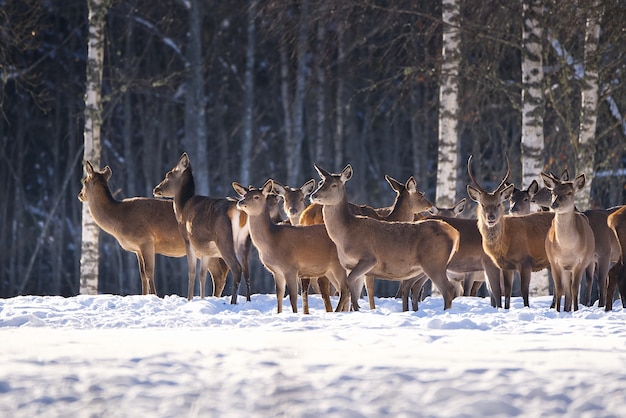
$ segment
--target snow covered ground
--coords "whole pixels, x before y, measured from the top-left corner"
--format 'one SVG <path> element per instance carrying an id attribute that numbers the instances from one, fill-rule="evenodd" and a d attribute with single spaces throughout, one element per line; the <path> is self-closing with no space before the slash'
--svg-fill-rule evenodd
<path id="1" fill-rule="evenodd" d="M 419 417 L 552 416 L 589 417 L 626 416 L 626 311 L 616 302 L 612 313 L 592 306 L 573 313 L 559 313 L 549 309 L 550 298 L 531 298 L 531 309 L 524 308 L 520 298 L 515 298 L 509 311 L 491 309 L 488 299 L 456 298 L 450 311 L 442 311 L 442 298 L 429 298 L 421 304 L 418 312 L 401 313 L 401 302 L 392 298 L 377 298 L 377 309 L 371 312 L 363 300 L 363 311 L 337 314 L 324 312 L 321 298 L 312 296 L 312 314 L 275 313 L 275 296 L 260 294 L 247 303 L 241 296 L 237 306 L 228 305 L 229 297 L 187 300 L 178 296 L 158 297 L 98 295 L 67 298 L 28 296 L 0 300 L 0 417 L 9 417 L 363 417 Z"/>

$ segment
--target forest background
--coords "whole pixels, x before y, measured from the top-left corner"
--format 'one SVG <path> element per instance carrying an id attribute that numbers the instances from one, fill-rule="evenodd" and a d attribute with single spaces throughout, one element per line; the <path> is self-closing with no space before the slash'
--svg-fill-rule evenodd
<path id="1" fill-rule="evenodd" d="M 112 168 L 111 188 L 116 198 L 148 196 L 184 150 L 190 154 L 199 194 L 234 197 L 231 181 L 261 186 L 269 177 L 295 188 L 314 176 L 313 162 L 334 171 L 352 163 L 356 177 L 349 183 L 350 200 L 378 207 L 391 205 L 394 195 L 384 179 L 385 173 L 403 182 L 413 174 L 421 190 L 434 202 L 437 182 L 439 89 L 442 73 L 442 6 L 440 1 L 293 0 L 172 1 L 106 1 L 101 164 Z M 81 234 L 81 204 L 76 197 L 81 187 L 88 23 L 86 0 L 17 1 L 0 0 L 0 297 L 30 294 L 71 296 L 79 293 Z M 543 70 L 543 166 L 546 171 L 579 173 L 578 148 L 586 23 L 591 15 L 601 16 L 597 52 L 599 97 L 594 141 L 593 206 L 602 208 L 624 203 L 626 171 L 626 6 L 623 0 L 569 1 L 539 1 Z M 498 182 L 506 169 L 505 152 L 512 159 L 512 182 L 521 184 L 523 2 L 460 0 L 460 41 L 457 198 L 465 197 L 467 156 L 474 155 L 476 176 L 487 185 Z M 100 273 L 98 289 L 100 293 L 135 294 L 141 291 L 136 257 L 122 250 L 111 236 L 100 234 Z M 186 261 L 157 256 L 156 283 L 159 294 L 186 294 Z M 254 258 L 252 291 L 267 293 L 274 291 L 272 278 Z M 380 285 L 380 295 L 394 294 L 398 284 Z"/>

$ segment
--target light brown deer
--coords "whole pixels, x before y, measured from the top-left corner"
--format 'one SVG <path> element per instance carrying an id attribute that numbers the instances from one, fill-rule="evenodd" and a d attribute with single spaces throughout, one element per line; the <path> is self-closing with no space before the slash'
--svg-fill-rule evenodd
<path id="1" fill-rule="evenodd" d="M 529 186 L 525 189 L 519 189 L 515 187 L 509 198 L 509 215 L 526 215 L 531 213 L 531 205 L 533 197 L 540 191 L 539 186 L 536 180 L 533 180 Z"/>
<path id="2" fill-rule="evenodd" d="M 299 225 L 300 217 L 308 205 L 305 200 L 307 196 L 311 194 L 315 187 L 315 181 L 312 178 L 299 188 L 294 188 L 283 185 L 273 180 L 274 189 L 275 193 L 283 199 L 283 209 L 289 220 L 290 224 L 295 226 Z"/>
<path id="3" fill-rule="evenodd" d="M 514 271 L 519 271 L 521 282 L 521 291 L 525 306 L 529 306 L 529 289 L 531 272 L 547 268 L 549 264 L 545 248 L 545 239 L 555 214 L 548 212 L 539 212 L 521 216 L 505 215 L 505 209 L 503 204 L 510 196 L 514 188 L 513 184 L 506 185 L 510 172 L 510 165 L 507 157 L 508 170 L 506 175 L 500 184 L 493 192 L 489 192 L 482 188 L 472 174 L 471 166 L 472 156 L 468 160 L 468 173 L 473 184 L 467 186 L 467 193 L 472 200 L 478 203 L 477 212 L 477 220 L 478 228 L 482 237 L 483 250 L 502 271 L 503 277 L 503 291 L 505 298 L 504 309 L 509 309 Z"/>
<path id="4" fill-rule="evenodd" d="M 427 218 L 441 220 L 449 224 L 459 231 L 460 235 L 459 249 L 453 256 L 448 266 L 448 271 L 471 276 L 469 280 L 465 280 L 463 285 L 464 295 L 468 296 L 477 294 L 473 288 L 474 280 L 474 273 L 483 271 L 487 278 L 487 286 L 490 294 L 492 307 L 502 307 L 501 273 L 499 269 L 485 252 L 482 245 L 482 238 L 475 219 L 458 218 L 458 203 L 454 208 L 431 211 L 440 214 Z M 413 284 L 406 282 L 402 282 L 400 293 L 403 300 L 403 306 L 408 304 L 408 291 L 410 286 L 413 310 L 417 310 L 419 298 L 419 292 L 424 281 L 423 276 Z M 484 280 L 477 282 L 481 284 Z"/>
<path id="5" fill-rule="evenodd" d="M 345 270 L 340 263 L 335 245 L 326 232 L 324 225 L 298 226 L 271 223 L 265 199 L 273 193 L 273 182 L 269 179 L 261 189 L 247 188 L 235 182 L 231 185 L 241 197 L 237 205 L 239 209 L 248 214 L 252 241 L 258 251 L 261 262 L 272 274 L 276 283 L 277 311 L 282 313 L 282 303 L 287 284 L 292 311 L 297 314 L 298 277 L 316 278 L 326 276 L 340 292 L 340 298 L 337 307 L 337 312 L 347 307 L 348 293 Z M 328 294 L 324 295 L 327 310 L 332 311 Z M 304 309 L 308 314 L 308 300 Z"/>
<path id="6" fill-rule="evenodd" d="M 348 276 L 348 285 L 350 289 L 353 309 L 358 310 L 358 303 L 363 277 L 368 275 L 385 279 L 402 281 L 417 277 L 422 272 L 426 273 L 439 289 L 443 297 L 445 309 L 450 309 L 453 299 L 460 293 L 446 275 L 446 268 L 451 258 L 458 248 L 460 236 L 457 230 L 442 221 L 428 220 L 417 222 L 388 222 L 353 215 L 348 206 L 345 183 L 352 177 L 352 168 L 349 164 L 338 174 L 333 174 L 315 165 L 316 170 L 322 179 L 317 189 L 311 196 L 312 202 L 323 205 L 324 223 L 329 236 L 337 247 L 340 263 L 350 272 Z"/>
<path id="7" fill-rule="evenodd" d="M 576 192 L 584 187 L 585 181 L 585 175 L 581 174 L 572 181 L 562 181 L 546 173 L 540 173 L 545 185 L 553 193 L 551 208 L 555 215 L 545 241 L 546 252 L 549 260 L 553 276 L 555 292 L 555 309 L 560 312 L 561 302 L 561 297 L 564 293 L 564 311 L 569 312 L 573 307 L 574 311 L 578 310 L 578 296 L 583 273 L 594 260 L 595 248 L 595 239 L 587 217 L 575 210 L 574 196 Z"/>
<path id="8" fill-rule="evenodd" d="M 233 291 L 230 304 L 236 304 L 242 271 L 246 282 L 246 299 L 250 302 L 250 288 L 248 264 L 249 249 L 249 232 L 246 215 L 241 213 L 236 207 L 237 202 L 227 198 L 212 198 L 195 194 L 195 187 L 191 165 L 187 154 L 183 153 L 174 167 L 153 190 L 154 196 L 174 198 L 174 210 L 180 233 L 184 240 L 188 266 L 188 299 L 193 300 L 197 260 L 201 259 L 200 282 L 200 296 L 204 298 L 207 267 L 213 258 L 222 258 L 232 273 L 233 277 Z"/>
<path id="9" fill-rule="evenodd" d="M 179 232 L 171 201 L 151 198 L 138 197 L 119 201 L 113 198 L 108 183 L 113 172 L 107 165 L 102 171 L 95 170 L 90 162 L 86 160 L 85 167 L 87 175 L 82 181 L 82 189 L 78 196 L 79 200 L 88 204 L 90 213 L 99 227 L 116 238 L 121 247 L 128 251 L 136 254 L 139 267 L 142 285 L 142 294 L 156 294 L 154 279 L 155 254 L 160 254 L 171 257 L 181 257 L 185 255 L 185 244 Z M 228 269 L 221 259 L 216 259 L 208 266 L 215 283 L 214 288 L 219 295 L 225 285 Z"/>
<path id="10" fill-rule="evenodd" d="M 618 208 L 608 216 L 607 223 L 617 239 L 619 244 L 621 253 L 620 260 L 611 270 L 609 274 L 609 278 L 607 288 L 607 298 L 605 306 L 606 311 L 612 310 L 613 300 L 613 296 L 616 288 L 618 288 L 621 296 L 622 305 L 626 310 L 626 205 Z"/>

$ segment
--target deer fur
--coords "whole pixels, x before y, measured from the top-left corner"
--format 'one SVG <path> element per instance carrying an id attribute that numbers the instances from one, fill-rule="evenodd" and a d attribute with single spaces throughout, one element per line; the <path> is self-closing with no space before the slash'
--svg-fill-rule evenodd
<path id="1" fill-rule="evenodd" d="M 587 217 L 575 210 L 574 196 L 576 192 L 585 186 L 585 175 L 581 174 L 572 181 L 562 181 L 546 173 L 540 173 L 545 185 L 552 193 L 552 203 L 550 208 L 555 214 L 545 242 L 546 251 L 549 261 L 554 281 L 555 295 L 555 309 L 560 312 L 561 297 L 564 293 L 564 311 L 569 312 L 573 307 L 574 311 L 578 310 L 578 296 L 583 273 L 594 260 L 595 248 L 595 238 Z"/>
<path id="2" fill-rule="evenodd" d="M 226 198 L 214 198 L 196 195 L 191 163 L 187 154 L 183 153 L 174 167 L 153 190 L 154 196 L 174 198 L 174 211 L 180 232 L 184 241 L 188 264 L 188 300 L 193 299 L 197 260 L 201 259 L 200 282 L 200 296 L 205 297 L 206 268 L 214 258 L 222 258 L 232 273 L 233 277 L 233 291 L 230 304 L 236 304 L 242 272 L 246 282 L 246 299 L 250 302 L 250 288 L 248 262 L 250 247 L 247 217 L 236 208 L 236 202 Z"/>
<path id="3" fill-rule="evenodd" d="M 159 199 L 139 197 L 119 201 L 113 198 L 108 183 L 112 175 L 111 168 L 107 166 L 101 171 L 95 170 L 90 162 L 86 161 L 85 168 L 87 175 L 82 181 L 82 189 L 78 196 L 79 200 L 88 204 L 90 213 L 100 228 L 114 237 L 123 249 L 136 254 L 138 262 L 142 285 L 142 294 L 157 294 L 154 279 L 155 254 L 160 254 L 171 257 L 181 257 L 185 255 L 185 244 L 179 232 L 171 201 Z M 218 259 L 209 265 L 209 269 L 214 280 L 223 288 L 228 270 L 223 261 Z"/>
<path id="4" fill-rule="evenodd" d="M 288 218 L 290 224 L 295 226 L 299 225 L 300 217 L 308 205 L 307 205 L 305 200 L 307 196 L 311 194 L 315 187 L 315 182 L 312 178 L 299 188 L 294 188 L 287 186 L 285 186 L 273 180 L 274 192 L 283 199 L 283 209 Z"/>
<path id="5" fill-rule="evenodd" d="M 346 282 L 346 273 L 339 261 L 335 245 L 330 239 L 323 225 L 297 226 L 272 223 L 267 210 L 266 198 L 273 193 L 273 181 L 269 179 L 261 189 L 246 188 L 235 182 L 231 185 L 241 197 L 237 205 L 239 209 L 248 214 L 252 241 L 258 251 L 261 262 L 273 275 L 276 285 L 277 307 L 278 314 L 282 312 L 282 303 L 285 291 L 285 284 L 288 287 L 292 311 L 297 314 L 298 277 L 304 277 L 315 278 L 323 276 L 328 277 L 335 287 L 340 290 L 340 299 L 337 306 L 337 311 L 343 310 L 347 305 L 348 288 Z"/>
<path id="6" fill-rule="evenodd" d="M 626 309 L 626 205 L 622 205 L 607 217 L 607 224 L 614 234 L 620 246 L 620 261 L 613 267 L 609 273 L 607 288 L 607 297 L 605 307 L 606 312 L 612 310 L 613 300 L 613 296 L 617 287 L 621 296 L 622 306 Z"/>
<path id="7" fill-rule="evenodd" d="M 442 221 L 428 220 L 415 223 L 409 222 L 387 222 L 353 215 L 348 207 L 345 184 L 352 176 L 352 168 L 349 164 L 338 174 L 333 174 L 314 165 L 322 180 L 317 189 L 311 196 L 312 202 L 323 205 L 324 223 L 329 236 L 337 247 L 340 263 L 350 272 L 347 279 L 351 294 L 353 309 L 358 310 L 358 300 L 362 286 L 363 277 L 368 275 L 390 280 L 406 280 L 417 277 L 422 272 L 426 273 L 440 290 L 444 300 L 444 309 L 450 309 L 453 300 L 460 292 L 446 277 L 446 268 L 451 258 L 458 248 L 460 237 L 458 231 Z"/>
<path id="8" fill-rule="evenodd" d="M 470 198 L 478 204 L 477 211 L 477 220 L 478 228 L 482 237 L 482 244 L 485 252 L 502 271 L 505 302 L 504 308 L 509 310 L 514 271 L 518 271 L 521 279 L 521 291 L 525 306 L 529 306 L 529 289 L 531 272 L 547 268 L 549 264 L 545 248 L 545 238 L 551 225 L 554 214 L 547 212 L 539 212 L 522 216 L 505 215 L 504 202 L 508 200 L 514 189 L 514 184 L 506 184 L 510 173 L 510 164 L 507 174 L 498 187 L 492 192 L 487 191 L 479 185 L 471 172 L 471 155 L 468 161 L 468 173 L 474 185 L 467 185 L 467 192 Z"/>

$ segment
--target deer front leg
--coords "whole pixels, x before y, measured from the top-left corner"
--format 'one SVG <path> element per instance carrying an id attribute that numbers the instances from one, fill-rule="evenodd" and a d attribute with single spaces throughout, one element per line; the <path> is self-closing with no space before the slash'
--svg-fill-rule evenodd
<path id="1" fill-rule="evenodd" d="M 309 314 L 309 306 L 308 302 L 309 290 L 311 280 L 308 278 L 301 278 L 301 288 L 302 286 L 301 294 L 302 292 L 303 310 L 304 314 Z"/>
<path id="2" fill-rule="evenodd" d="M 514 274 L 514 270 L 502 270 L 503 282 L 503 290 L 505 301 L 504 309 L 510 309 L 510 303 L 512 292 L 512 286 Z"/>
<path id="3" fill-rule="evenodd" d="M 186 243 L 187 262 L 188 266 L 188 299 L 189 301 L 193 300 L 194 295 L 194 291 L 196 272 L 197 260 L 195 252 L 188 241 Z"/>
<path id="4" fill-rule="evenodd" d="M 563 295 L 563 291 L 562 274 L 561 269 L 557 267 L 558 268 L 552 268 L 553 279 L 554 283 L 554 306 L 557 312 L 560 312 L 561 304 L 561 296 Z"/>
<path id="5" fill-rule="evenodd" d="M 285 292 L 286 282 L 284 277 L 280 274 L 273 272 L 276 287 L 277 307 L 277 313 L 282 313 L 283 304 L 283 300 Z"/>
<path id="6" fill-rule="evenodd" d="M 371 310 L 375 309 L 374 292 L 375 294 L 375 281 L 374 277 L 370 276 L 366 276 L 365 281 L 365 285 L 368 297 L 369 305 Z"/>
<path id="7" fill-rule="evenodd" d="M 528 266 L 522 266 L 520 273 L 521 291 L 525 307 L 529 307 L 529 294 L 531 275 L 531 268 Z"/>
<path id="8" fill-rule="evenodd" d="M 203 256 L 201 259 L 200 270 L 199 274 L 200 288 L 200 298 L 204 298 L 206 294 L 206 278 L 209 265 L 211 259 L 207 256 Z"/>

